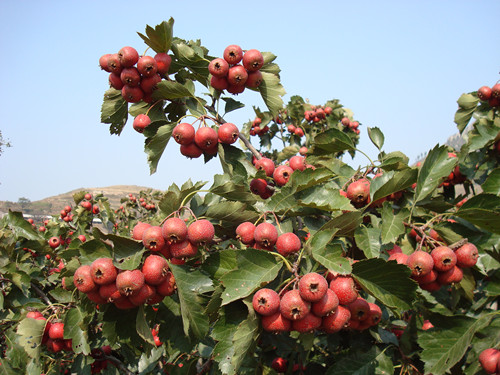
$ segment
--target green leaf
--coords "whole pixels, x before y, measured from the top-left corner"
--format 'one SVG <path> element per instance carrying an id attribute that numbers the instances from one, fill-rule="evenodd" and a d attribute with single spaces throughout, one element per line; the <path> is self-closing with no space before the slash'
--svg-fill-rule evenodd
<path id="1" fill-rule="evenodd" d="M 251 302 L 244 301 L 248 309 L 248 316 L 237 328 L 233 336 L 234 355 L 231 360 L 231 362 L 235 370 L 238 371 L 246 356 L 252 349 L 255 346 L 259 331 L 259 320 L 256 315 Z"/>
<path id="2" fill-rule="evenodd" d="M 456 213 L 457 216 L 467 220 L 473 224 L 492 232 L 493 233 L 500 234 L 500 197 L 492 194 L 479 194 L 467 200 Z"/>
<path id="3" fill-rule="evenodd" d="M 152 48 L 155 52 L 160 53 L 167 53 L 171 47 L 173 36 L 173 29 L 174 19 L 170 18 L 168 22 L 164 20 L 160 25 L 156 25 L 154 29 L 148 25 L 146 27 L 146 36 L 140 33 L 137 34 L 143 39 L 146 44 Z"/>
<path id="4" fill-rule="evenodd" d="M 84 322 L 84 314 L 79 307 L 75 307 L 70 309 L 65 316 L 64 323 L 64 339 L 72 339 L 72 343 L 73 349 L 76 353 L 82 353 L 86 355 L 90 354 L 90 347 L 88 343 L 87 331 Z"/>
<path id="5" fill-rule="evenodd" d="M 423 200 L 433 193 L 436 189 L 449 175 L 458 162 L 458 158 L 454 157 L 448 157 L 447 146 L 437 146 L 429 152 L 418 174 L 416 190 L 415 191 L 415 203 Z"/>
<path id="6" fill-rule="evenodd" d="M 150 166 L 150 175 L 156 172 L 158 163 L 171 137 L 173 130 L 176 125 L 175 121 L 174 123 L 169 123 L 158 128 L 157 132 L 152 138 L 148 138 L 145 143 L 145 151 L 148 156 L 148 162 Z"/>
<path id="7" fill-rule="evenodd" d="M 331 235 L 326 232 L 317 232 L 315 236 L 312 237 L 310 246 L 313 258 L 332 272 L 337 272 L 343 274 L 347 274 L 351 273 L 352 269 L 348 259 L 344 255 L 344 250 L 341 242 L 331 241 Z"/>
<path id="8" fill-rule="evenodd" d="M 277 116 L 279 111 L 283 108 L 283 102 L 282 97 L 287 93 L 283 87 L 280 82 L 279 76 L 268 72 L 262 71 L 262 82 L 258 88 L 264 101 L 272 116 Z"/>
<path id="9" fill-rule="evenodd" d="M 199 45 L 199 40 L 195 42 L 190 41 L 187 45 L 185 41 L 178 39 L 174 39 L 171 48 L 178 60 L 178 64 L 174 61 L 172 62 L 172 66 L 180 64 L 179 69 L 185 67 L 194 73 L 195 79 L 206 86 L 209 86 L 208 76 L 209 74 L 208 69 L 209 61 L 205 58 L 206 50 Z"/>
<path id="10" fill-rule="evenodd" d="M 487 326 L 493 318 L 498 312 L 489 314 L 476 318 L 472 318 L 464 316 L 433 316 L 432 321 L 435 327 L 434 329 L 422 332 L 418 338 L 418 344 L 423 350 L 421 356 L 422 361 L 425 363 L 425 373 L 432 373 L 436 375 L 444 374 L 458 362 L 464 355 L 468 349 L 476 332 Z"/>
<path id="11" fill-rule="evenodd" d="M 500 127 L 496 126 L 492 122 L 485 119 L 481 119 L 476 123 L 474 125 L 474 130 L 468 133 L 468 142 L 469 152 L 477 151 L 483 148 L 494 141 L 500 131 Z"/>
<path id="12" fill-rule="evenodd" d="M 38 233 L 33 227 L 23 216 L 22 212 L 15 212 L 9 211 L 6 223 L 14 233 L 17 239 L 25 239 L 38 241 L 42 239 Z"/>
<path id="13" fill-rule="evenodd" d="M 132 270 L 138 268 L 141 262 L 143 254 L 145 250 L 142 242 L 139 242 L 127 237 L 123 237 L 116 235 L 110 234 L 105 237 L 113 242 L 113 255 L 115 266 L 122 270 Z"/>
<path id="14" fill-rule="evenodd" d="M 222 98 L 222 100 L 226 102 L 225 107 L 224 114 L 226 114 L 233 111 L 244 107 L 245 105 L 242 103 L 231 98 Z"/>
<path id="15" fill-rule="evenodd" d="M 204 313 L 204 305 L 206 301 L 200 294 L 213 289 L 211 279 L 203 274 L 198 270 L 190 271 L 187 267 L 170 264 L 170 268 L 175 278 L 183 321 L 184 331 L 188 337 L 191 331 L 198 339 L 202 338 L 208 333 L 209 325 L 208 318 Z"/>
<path id="16" fill-rule="evenodd" d="M 315 186 L 300 192 L 297 196 L 297 201 L 299 205 L 329 211 L 353 211 L 354 209 L 347 197 L 341 195 L 337 186 L 333 183 L 326 183 L 328 184 Z"/>
<path id="17" fill-rule="evenodd" d="M 105 92 L 103 102 L 101 108 L 101 122 L 106 124 L 110 124 L 110 134 L 115 134 L 120 135 L 127 121 L 128 115 L 128 104 L 122 96 L 121 91 L 111 88 Z"/>
<path id="18" fill-rule="evenodd" d="M 246 249 L 237 252 L 237 260 L 238 268 L 224 274 L 220 280 L 225 289 L 222 295 L 222 304 L 223 306 L 237 300 L 248 296 L 256 289 L 275 279 L 279 271 L 283 265 L 283 261 L 277 261 L 275 257 L 270 252 L 266 251 L 251 249 Z"/>
<path id="19" fill-rule="evenodd" d="M 140 305 L 138 311 L 137 310 L 136 323 L 136 330 L 138 335 L 147 342 L 153 345 L 155 344 L 151 329 L 146 318 L 146 315 L 144 309 L 144 305 Z"/>
<path id="20" fill-rule="evenodd" d="M 21 320 L 17 328 L 17 333 L 19 336 L 19 344 L 24 347 L 27 354 L 32 358 L 39 358 L 40 354 L 41 341 L 43 334 L 46 321 L 29 318 L 24 318 L 26 319 Z"/>
<path id="21" fill-rule="evenodd" d="M 236 250 L 230 249 L 212 253 L 203 263 L 202 267 L 204 271 L 205 271 L 211 275 L 213 279 L 218 280 L 226 273 L 233 270 L 237 268 L 237 262 L 236 258 L 237 252 Z"/>
<path id="22" fill-rule="evenodd" d="M 336 128 L 331 128 L 326 131 L 319 133 L 314 139 L 314 144 L 312 152 L 317 155 L 324 154 L 333 154 L 349 150 L 354 150 L 355 147 L 350 137 L 345 133 Z"/>
<path id="23" fill-rule="evenodd" d="M 500 168 L 497 168 L 490 172 L 488 177 L 485 182 L 481 185 L 482 190 L 483 188 L 483 193 L 491 194 L 500 195 Z"/>
<path id="24" fill-rule="evenodd" d="M 378 228 L 364 227 L 366 226 L 362 225 L 356 229 L 354 239 L 355 237 L 356 244 L 363 252 L 367 258 L 377 258 L 379 257 L 382 245 L 380 240 L 381 234 L 381 230 Z"/>
<path id="25" fill-rule="evenodd" d="M 353 265 L 353 275 L 358 283 L 362 286 L 365 291 L 373 296 L 385 305 L 390 308 L 401 310 L 407 310 L 411 308 L 411 304 L 415 298 L 417 284 L 410 278 L 411 270 L 405 265 L 398 264 L 394 261 L 387 262 L 379 258 L 372 258 L 374 259 L 362 260 Z"/>
<path id="26" fill-rule="evenodd" d="M 196 182 L 194 185 L 189 179 L 182 187 L 182 189 L 179 189 L 176 184 L 172 184 L 164 194 L 158 205 L 163 214 L 167 216 L 173 212 L 178 210 L 181 206 L 182 202 L 189 196 L 193 197 L 194 193 L 202 189 L 206 182 Z M 186 204 L 190 201 L 188 200 L 184 203 Z"/>
<path id="27" fill-rule="evenodd" d="M 195 97 L 194 92 L 191 91 L 188 85 L 184 85 L 177 82 L 173 81 L 162 80 L 157 86 L 153 93 L 153 100 L 170 100 L 182 98 L 187 97 Z"/>
<path id="28" fill-rule="evenodd" d="M 327 370 L 326 375 L 371 375 L 375 374 L 380 375 L 386 375 L 393 374 L 394 368 L 392 361 L 389 357 L 376 346 L 372 346 L 367 352 L 362 352 L 358 350 L 352 350 L 346 355 L 340 356 L 333 366 L 332 366 Z"/>
<path id="29" fill-rule="evenodd" d="M 379 154 L 379 158 L 382 162 L 379 167 L 385 171 L 398 170 L 407 169 L 408 167 L 409 158 L 401 152 L 397 151 L 387 154 L 383 153 Z"/>
<path id="30" fill-rule="evenodd" d="M 456 111 L 454 122 L 456 123 L 460 133 L 462 133 L 470 121 L 479 101 L 478 97 L 471 94 L 462 94 L 460 98 L 459 98 L 457 102 L 460 108 Z"/>
<path id="31" fill-rule="evenodd" d="M 88 264 L 89 265 L 95 260 L 99 258 L 106 257 L 112 258 L 112 251 L 110 247 L 101 241 L 96 239 L 92 239 L 87 241 L 80 246 L 80 261 L 82 265 Z"/>
<path id="32" fill-rule="evenodd" d="M 380 150 L 382 149 L 384 142 L 384 136 L 382 132 L 378 127 L 372 127 L 374 128 L 367 127 L 369 137 L 373 144 Z"/>
<path id="33" fill-rule="evenodd" d="M 402 210 L 395 214 L 392 205 L 388 202 L 384 202 L 382 213 L 382 217 L 381 236 L 382 244 L 386 244 L 391 242 L 395 243 L 399 236 L 405 233 L 405 228 L 403 223 L 407 218 L 409 216 L 409 212 L 406 210 Z"/>
<path id="34" fill-rule="evenodd" d="M 251 203 L 254 203 L 256 200 L 255 196 L 250 192 L 248 185 L 238 184 L 233 182 L 228 174 L 222 175 L 214 175 L 214 182 L 209 191 L 214 194 L 218 195 L 227 199 L 232 200 Z"/>
<path id="35" fill-rule="evenodd" d="M 257 220 L 259 216 L 255 211 L 246 210 L 247 204 L 240 202 L 227 201 L 223 201 L 217 204 L 209 206 L 206 215 L 207 217 L 229 222 L 234 226 L 242 222 L 246 221 L 250 221 L 252 222 Z"/>
<path id="36" fill-rule="evenodd" d="M 372 201 L 376 201 L 393 193 L 401 191 L 409 187 L 417 181 L 418 169 L 407 168 L 399 171 L 391 171 L 384 173 L 380 176 L 378 176 L 371 181 L 370 188 L 370 193 Z"/>

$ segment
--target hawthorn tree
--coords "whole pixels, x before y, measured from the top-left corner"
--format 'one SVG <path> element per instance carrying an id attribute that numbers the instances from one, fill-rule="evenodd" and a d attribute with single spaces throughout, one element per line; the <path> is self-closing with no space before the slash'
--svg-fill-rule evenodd
<path id="1" fill-rule="evenodd" d="M 74 195 L 74 206 L 67 206 L 43 224 L 25 220 L 21 212 L 9 212 L 0 222 L 1 373 L 156 374 L 368 374 L 372 373 L 399 374 L 491 373 L 496 364 L 484 367 L 486 355 L 496 355 L 500 340 L 499 297 L 500 192 L 498 83 L 486 98 L 481 90 L 460 96 L 455 121 L 467 143 L 458 151 L 437 144 L 417 166 L 402 152 L 385 153 L 383 131 L 367 126 L 367 135 L 380 153 L 357 171 L 341 160 L 345 153 L 356 154 L 360 130 L 352 112 L 335 99 L 315 106 L 296 94 L 285 104 L 274 54 L 230 46 L 220 55 L 212 57 L 200 41 L 187 41 L 173 36 L 173 19 L 139 34 L 155 56 L 141 56 L 131 46 L 100 58 L 101 67 L 108 71 L 111 88 L 105 93 L 100 120 L 109 125 L 111 134 L 121 134 L 130 114 L 134 119 L 133 128 L 145 136 L 145 151 L 153 174 L 166 147 L 179 147 L 183 156 L 204 157 L 207 163 L 221 162 L 223 172 L 210 183 L 190 181 L 162 192 L 145 191 L 123 198 L 121 206 L 112 210 L 105 196 L 81 192 Z M 223 116 L 244 106 L 234 95 L 247 89 L 261 96 L 266 109 L 254 108 L 256 117 L 239 126 L 230 126 Z"/>

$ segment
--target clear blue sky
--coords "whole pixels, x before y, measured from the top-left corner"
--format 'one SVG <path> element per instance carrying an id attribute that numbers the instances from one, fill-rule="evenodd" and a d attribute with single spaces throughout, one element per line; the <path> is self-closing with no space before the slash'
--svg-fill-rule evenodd
<path id="1" fill-rule="evenodd" d="M 146 47 L 135 32 L 144 32 L 146 24 L 153 26 L 171 17 L 175 18 L 174 35 L 186 39 L 200 39 L 213 55 L 220 55 L 228 44 L 239 44 L 245 49 L 254 48 L 276 54 L 287 96 L 298 94 L 318 105 L 336 97 L 354 112 L 356 119 L 362 123 L 360 148 L 373 157 L 376 153 L 366 134 L 366 126 L 377 126 L 385 133 L 387 151 L 402 150 L 413 160 L 457 131 L 453 122 L 457 99 L 462 93 L 476 90 L 483 85 L 493 85 L 500 77 L 500 35 L 498 31 L 499 1 L 293 1 L 212 2 L 202 1 L 33 1 L 1 0 L 0 45 L 3 57 L 0 61 L 2 119 L 0 125 L 3 136 L 13 144 L 0 157 L 0 200 L 17 201 L 20 196 L 33 201 L 79 188 L 127 184 L 148 186 L 164 190 L 173 182 L 181 184 L 188 179 L 211 181 L 214 174 L 222 172 L 218 160 L 214 159 L 205 166 L 201 160 L 187 160 L 179 152 L 177 143 L 169 144 L 155 174 L 151 176 L 143 148 L 144 137 L 131 129 L 131 118 L 120 137 L 109 135 L 108 126 L 100 123 L 100 107 L 107 85 L 107 74 L 98 68 L 98 59 L 102 54 L 115 52 L 129 44 L 142 52 Z M 248 105 L 225 118 L 239 125 L 253 117 L 252 104 L 265 108 L 260 96 L 253 92 L 246 92 L 237 98 Z M 345 161 L 355 166 L 367 163 L 360 157 L 352 161 L 348 157 Z"/>

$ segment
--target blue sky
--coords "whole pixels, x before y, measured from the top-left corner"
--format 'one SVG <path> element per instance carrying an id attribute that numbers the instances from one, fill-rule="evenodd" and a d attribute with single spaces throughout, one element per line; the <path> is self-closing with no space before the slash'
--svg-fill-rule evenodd
<path id="1" fill-rule="evenodd" d="M 133 130 L 131 117 L 121 137 L 109 135 L 108 127 L 100 122 L 100 108 L 103 93 L 107 88 L 107 74 L 98 68 L 98 57 L 129 45 L 143 52 L 146 48 L 136 32 L 144 32 L 146 24 L 153 26 L 171 17 L 175 18 L 174 35 L 186 39 L 200 39 L 213 55 L 220 55 L 228 44 L 239 44 L 245 49 L 254 48 L 275 53 L 281 69 L 281 80 L 287 92 L 285 102 L 296 93 L 318 105 L 335 98 L 353 111 L 356 119 L 362 123 L 360 148 L 373 157 L 377 155 L 366 134 L 366 126 L 377 126 L 385 133 L 385 151 L 403 150 L 412 160 L 456 132 L 453 118 L 459 96 L 485 85 L 492 86 L 500 77 L 500 36 L 498 29 L 499 1 L 359 1 L 349 2 L 327 1 L 256 1 L 248 2 L 164 1 L 134 2 L 125 0 L 100 2 L 2 0 L 0 4 L 0 46 L 3 52 L 0 63 L 2 119 L 0 125 L 3 136 L 13 144 L 0 157 L 0 200 L 17 201 L 20 196 L 33 201 L 79 188 L 125 184 L 147 186 L 165 190 L 173 182 L 180 184 L 190 178 L 194 181 L 212 181 L 212 175 L 222 172 L 217 158 L 204 165 L 202 160 L 185 160 L 174 141 L 169 144 L 155 174 L 151 176 L 143 148 L 144 137 Z M 248 106 L 229 115 L 225 118 L 239 125 L 254 117 L 252 105 L 265 107 L 259 95 L 250 91 L 236 97 Z M 354 166 L 367 164 L 360 156 L 353 161 L 348 157 L 344 160 Z"/>

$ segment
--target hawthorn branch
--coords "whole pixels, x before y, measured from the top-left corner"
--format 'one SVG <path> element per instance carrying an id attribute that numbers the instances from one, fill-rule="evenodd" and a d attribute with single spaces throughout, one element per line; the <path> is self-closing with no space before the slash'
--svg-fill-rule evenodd
<path id="1" fill-rule="evenodd" d="M 32 282 L 30 284 L 33 289 L 34 289 L 36 293 L 50 308 L 54 314 L 57 314 L 58 312 L 56 308 L 54 307 L 52 303 L 44 292 L 39 288 Z"/>
<path id="2" fill-rule="evenodd" d="M 132 372 L 117 358 L 111 355 L 103 355 L 104 358 L 112 363 L 121 371 L 119 372 L 127 375 L 134 375 L 137 373 Z"/>

